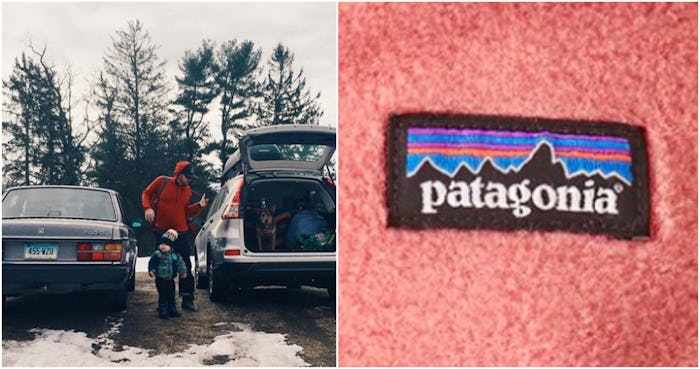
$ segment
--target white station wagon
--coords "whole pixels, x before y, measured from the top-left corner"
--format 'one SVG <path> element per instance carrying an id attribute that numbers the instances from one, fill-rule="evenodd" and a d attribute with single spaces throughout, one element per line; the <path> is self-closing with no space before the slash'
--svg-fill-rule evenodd
<path id="1" fill-rule="evenodd" d="M 287 125 L 260 128 L 247 131 L 239 140 L 239 150 L 230 156 L 224 167 L 223 185 L 213 200 L 200 231 L 195 238 L 197 284 L 199 288 L 209 288 L 211 301 L 223 300 L 231 289 L 238 289 L 267 285 L 276 285 L 295 289 L 303 285 L 327 288 L 330 296 L 334 301 L 336 286 L 336 193 L 329 163 L 335 151 L 336 133 L 334 128 L 308 125 Z M 274 245 L 261 246 L 261 210 L 273 211 L 274 223 L 266 232 L 274 233 Z"/>

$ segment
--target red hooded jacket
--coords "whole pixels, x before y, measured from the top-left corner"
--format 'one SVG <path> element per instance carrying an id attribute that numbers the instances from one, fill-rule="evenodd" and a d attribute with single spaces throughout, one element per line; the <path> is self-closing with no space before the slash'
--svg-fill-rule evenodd
<path id="1" fill-rule="evenodd" d="M 166 230 L 172 228 L 179 232 L 184 232 L 189 230 L 187 219 L 188 216 L 192 217 L 201 214 L 202 208 L 198 203 L 189 205 L 192 194 L 192 191 L 189 185 L 178 185 L 176 181 L 177 177 L 187 165 L 191 164 L 186 161 L 180 161 L 176 165 L 173 177 L 169 179 L 162 191 L 158 201 L 155 222 L 155 227 L 159 229 Z M 149 184 L 149 185 L 142 193 L 142 203 L 144 210 L 152 209 L 152 201 L 157 194 L 163 180 L 167 180 L 165 176 L 159 176 Z"/>

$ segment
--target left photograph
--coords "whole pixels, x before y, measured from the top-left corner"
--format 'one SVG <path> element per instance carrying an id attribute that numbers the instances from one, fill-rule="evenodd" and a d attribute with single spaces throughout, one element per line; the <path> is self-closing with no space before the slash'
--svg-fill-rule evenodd
<path id="1" fill-rule="evenodd" d="M 336 366 L 337 82 L 336 3 L 3 3 L 2 10 L 2 366 L 242 366 L 253 367 Z"/>

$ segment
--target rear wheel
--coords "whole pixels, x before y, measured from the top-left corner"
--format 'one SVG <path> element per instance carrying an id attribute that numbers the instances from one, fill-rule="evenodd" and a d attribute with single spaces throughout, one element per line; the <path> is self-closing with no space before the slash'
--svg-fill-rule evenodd
<path id="1" fill-rule="evenodd" d="M 198 261 L 196 264 L 196 270 L 195 274 L 196 282 L 196 287 L 199 289 L 207 289 L 209 285 L 209 278 L 201 272 Z"/>
<path id="2" fill-rule="evenodd" d="M 207 268 L 209 295 L 211 301 L 216 302 L 220 302 L 225 300 L 225 287 L 222 282 L 220 277 L 213 267 L 213 259 L 209 253 L 207 260 Z"/>
<path id="3" fill-rule="evenodd" d="M 201 273 L 198 268 L 195 275 L 196 281 L 196 287 L 199 289 L 207 289 L 209 284 L 209 278 Z"/>
<path id="4" fill-rule="evenodd" d="M 135 271 L 133 271 L 131 275 L 131 276 L 127 282 L 127 291 L 134 291 L 135 289 Z"/>

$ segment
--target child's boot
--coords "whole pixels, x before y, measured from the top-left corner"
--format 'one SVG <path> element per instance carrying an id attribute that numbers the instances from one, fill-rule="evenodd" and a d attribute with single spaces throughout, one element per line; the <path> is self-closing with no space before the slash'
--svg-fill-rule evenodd
<path id="1" fill-rule="evenodd" d="M 168 304 L 160 304 L 158 308 L 158 313 L 159 318 L 166 320 L 167 320 L 169 316 L 168 311 Z"/>
<path id="2" fill-rule="evenodd" d="M 176 308 L 176 304 L 173 302 L 172 302 L 168 304 L 168 315 L 171 317 L 181 317 L 181 313 L 178 312 Z"/>

